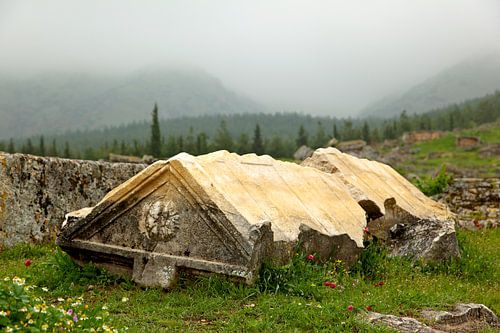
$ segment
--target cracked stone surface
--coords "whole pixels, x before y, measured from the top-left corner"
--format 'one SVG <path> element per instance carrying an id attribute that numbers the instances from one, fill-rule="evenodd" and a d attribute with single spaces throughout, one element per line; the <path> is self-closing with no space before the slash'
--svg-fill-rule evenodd
<path id="1" fill-rule="evenodd" d="M 0 152 L 0 248 L 13 246 L 19 243 L 38 243 L 54 241 L 67 212 L 94 204 L 103 198 L 105 194 L 143 169 L 146 165 L 136 164 L 114 163 L 39 157 L 25 154 L 9 154 Z"/>
<path id="2" fill-rule="evenodd" d="M 483 329 L 490 328 L 500 329 L 500 321 L 493 311 L 484 305 L 482 304 L 469 303 L 467 304 L 459 304 L 455 305 L 454 309 L 450 311 L 440 311 L 426 310 L 422 311 L 422 316 L 426 319 L 431 322 L 433 326 L 447 332 L 477 332 Z"/>
<path id="3" fill-rule="evenodd" d="M 68 219 L 57 241 L 60 246 L 78 261 L 91 260 L 111 270 L 128 275 L 141 285 L 172 287 L 179 271 L 202 272 L 215 272 L 253 283 L 262 261 L 268 259 L 278 263 L 287 263 L 294 254 L 297 244 L 309 253 L 317 253 L 323 260 L 338 259 L 351 263 L 355 261 L 363 246 L 363 229 L 366 225 L 365 212 L 350 195 L 345 185 L 339 178 L 312 168 L 305 168 L 293 163 L 278 161 L 266 155 L 249 154 L 241 156 L 223 151 L 195 157 L 184 152 L 166 161 L 158 161 L 107 194 L 102 201 L 90 209 L 68 214 Z"/>
<path id="4" fill-rule="evenodd" d="M 413 318 L 407 317 L 400 317 L 392 315 L 387 315 L 374 312 L 369 312 L 367 316 L 367 320 L 371 323 L 376 324 L 383 324 L 383 325 L 391 328 L 403 333 L 444 333 L 444 332 L 430 327 L 424 324 Z"/>
<path id="5" fill-rule="evenodd" d="M 347 187 L 351 196 L 363 207 L 367 214 L 369 236 L 383 241 L 389 246 L 391 255 L 398 256 L 403 256 L 426 261 L 439 261 L 460 255 L 455 233 L 454 215 L 446 206 L 427 197 L 413 185 L 389 166 L 379 162 L 362 159 L 341 152 L 335 148 L 317 149 L 312 156 L 304 161 L 301 165 L 315 168 L 334 175 L 340 179 Z"/>
<path id="6" fill-rule="evenodd" d="M 366 316 L 366 320 L 374 324 L 382 324 L 403 333 L 417 332 L 426 333 L 441 333 L 445 332 L 454 333 L 469 333 L 478 332 L 485 329 L 500 329 L 500 322 L 496 314 L 483 304 L 460 304 L 455 305 L 453 311 L 447 311 L 425 310 L 421 311 L 421 316 L 429 323 L 426 325 L 414 318 L 406 317 L 400 317 L 388 314 L 384 314 L 373 312 L 369 312 Z"/>

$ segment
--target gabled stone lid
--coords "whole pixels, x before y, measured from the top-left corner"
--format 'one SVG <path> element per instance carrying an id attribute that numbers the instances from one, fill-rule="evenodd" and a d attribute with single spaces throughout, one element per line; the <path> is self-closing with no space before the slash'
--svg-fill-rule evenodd
<path id="1" fill-rule="evenodd" d="M 381 214 L 385 215 L 385 201 L 390 198 L 394 199 L 398 206 L 407 212 L 419 218 L 425 219 L 442 220 L 447 220 L 452 219 L 452 213 L 448 210 L 446 206 L 431 199 L 426 196 L 417 188 L 388 165 L 375 161 L 359 158 L 342 152 L 334 148 L 317 149 L 313 155 L 302 163 L 303 166 L 315 167 L 320 170 L 333 174 L 344 182 L 353 198 L 359 202 L 364 202 L 371 201 L 377 206 Z"/>
<path id="2" fill-rule="evenodd" d="M 215 205 L 214 209 L 222 211 L 233 225 L 244 238 L 248 238 L 252 226 L 260 224 L 265 221 L 269 221 L 274 234 L 274 241 L 296 242 L 301 224 L 328 236 L 332 236 L 345 234 L 362 248 L 363 228 L 366 224 L 365 212 L 350 195 L 347 188 L 339 178 L 312 168 L 305 168 L 290 162 L 277 161 L 267 155 L 261 156 L 250 154 L 241 156 L 225 151 L 219 151 L 195 157 L 184 152 L 164 161 L 158 161 L 107 194 L 92 210 L 90 214 L 109 205 L 141 192 L 146 196 L 156 187 L 162 186 L 162 180 L 167 174 L 173 174 L 195 198 L 200 197 L 199 204 L 204 204 L 208 201 L 200 198 L 208 198 Z M 83 227 L 74 225 L 71 229 Z M 69 234 L 64 229 L 62 234 Z"/>

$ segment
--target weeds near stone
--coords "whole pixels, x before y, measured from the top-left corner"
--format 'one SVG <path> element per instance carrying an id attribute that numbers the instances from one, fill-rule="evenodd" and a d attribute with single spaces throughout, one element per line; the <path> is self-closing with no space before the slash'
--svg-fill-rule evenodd
<path id="1" fill-rule="evenodd" d="M 499 314 L 500 310 L 500 275 L 498 244 L 500 240 L 500 229 L 488 229 L 477 232 L 458 230 L 457 234 L 462 255 L 462 259 L 438 264 L 413 263 L 405 259 L 388 257 L 386 249 L 375 243 L 369 244 L 356 264 L 347 270 L 340 261 L 321 264 L 319 258 L 307 260 L 308 253 L 298 253 L 289 265 L 278 267 L 267 264 L 263 267 L 257 283 L 252 287 L 218 276 L 184 277 L 176 289 L 166 292 L 159 289 L 138 287 L 128 280 L 117 278 L 91 265 L 83 267 L 76 266 L 65 254 L 48 246 L 21 246 L 0 253 L 0 277 L 23 277 L 28 285 L 38 285 L 30 293 L 29 297 L 43 299 L 47 305 L 62 306 L 57 298 L 74 300 L 83 296 L 82 306 L 88 305 L 88 309 L 71 307 L 72 311 L 107 311 L 114 327 L 130 327 L 131 332 L 194 331 L 228 332 L 240 331 L 277 332 L 297 331 L 360 332 L 390 332 L 385 328 L 367 324 L 358 316 L 368 311 L 418 317 L 422 308 L 445 309 L 458 302 L 483 303 Z M 68 306 L 64 304 L 65 318 L 72 320 L 67 314 Z M 24 265 L 29 258 L 31 265 Z M 102 310 L 104 303 L 109 309 Z M 95 317 L 105 317 L 96 313 Z"/>
<path id="2" fill-rule="evenodd" d="M 417 179 L 415 184 L 422 192 L 428 196 L 439 194 L 444 192 L 448 186 L 452 182 L 453 176 L 446 174 L 446 166 L 442 165 L 438 174 L 434 177 L 424 176 L 420 179 Z"/>

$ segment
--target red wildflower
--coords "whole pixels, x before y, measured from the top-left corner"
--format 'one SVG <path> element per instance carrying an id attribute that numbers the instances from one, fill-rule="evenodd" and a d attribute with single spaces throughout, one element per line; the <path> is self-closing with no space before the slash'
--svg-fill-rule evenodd
<path id="1" fill-rule="evenodd" d="M 326 282 L 325 281 L 323 285 L 328 287 L 329 286 L 331 285 L 331 282 L 327 281 Z"/>
<path id="2" fill-rule="evenodd" d="M 30 259 L 26 259 L 24 265 L 27 267 L 29 267 L 31 264 L 32 263 Z"/>
<path id="3" fill-rule="evenodd" d="M 363 232 L 365 233 L 369 233 L 369 227 L 367 226 L 363 228 Z"/>
<path id="4" fill-rule="evenodd" d="M 335 289 L 337 287 L 336 283 L 332 282 L 331 282 L 329 286 L 330 288 Z"/>
<path id="5" fill-rule="evenodd" d="M 314 261 L 315 260 L 315 256 L 311 254 L 306 257 L 306 259 L 310 261 Z"/>
<path id="6" fill-rule="evenodd" d="M 372 306 L 368 306 L 367 305 L 366 310 L 372 312 L 370 311 L 374 311 L 373 310 Z"/>
<path id="7" fill-rule="evenodd" d="M 348 311 L 352 312 L 354 309 L 355 308 L 351 305 L 350 304 L 347 308 Z"/>

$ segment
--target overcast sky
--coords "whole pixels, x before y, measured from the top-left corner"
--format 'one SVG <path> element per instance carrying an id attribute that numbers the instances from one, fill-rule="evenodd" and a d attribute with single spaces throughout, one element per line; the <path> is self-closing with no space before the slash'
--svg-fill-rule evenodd
<path id="1" fill-rule="evenodd" d="M 500 45 L 500 0 L 407 0 L 281 1 L 165 0 L 161 1 L 51 0 L 16 1 L 0 0 L 0 72 L 27 73 L 50 70 L 130 72 L 151 65 L 186 65 L 199 67 L 221 79 L 224 84 L 278 110 L 284 109 L 308 112 L 334 112 L 340 115 L 355 111 L 383 96 L 409 87 L 445 68 L 470 57 L 499 51 Z"/>

